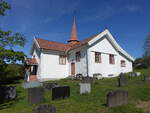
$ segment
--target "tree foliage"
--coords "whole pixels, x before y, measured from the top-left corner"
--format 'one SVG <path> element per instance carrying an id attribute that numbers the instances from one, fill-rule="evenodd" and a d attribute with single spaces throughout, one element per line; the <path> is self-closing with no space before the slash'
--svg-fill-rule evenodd
<path id="1" fill-rule="evenodd" d="M 22 34 L 18 33 L 14 33 L 11 31 L 4 31 L 0 29 L 0 83 L 4 82 L 10 79 L 11 81 L 12 79 L 12 77 L 15 76 L 20 75 L 17 73 L 20 73 L 20 69 L 17 65 L 18 62 L 23 62 L 24 60 L 25 55 L 24 53 L 20 51 L 17 51 L 13 48 L 17 46 L 21 47 L 25 47 L 24 46 L 26 42 L 26 41 L 25 37 Z M 0 16 L 4 16 L 5 15 L 5 11 L 9 9 L 10 9 L 10 5 L 4 0 L 0 0 Z"/>
<path id="2" fill-rule="evenodd" d="M 140 58 L 137 58 L 134 62 L 134 68 L 142 69 L 143 68 L 150 68 L 150 57 L 144 57 Z"/>
<path id="3" fill-rule="evenodd" d="M 5 11 L 11 8 L 10 5 L 11 4 L 9 4 L 5 1 L 4 0 L 0 0 L 0 15 L 4 16 L 5 15 Z"/>
<path id="4" fill-rule="evenodd" d="M 6 31 L 0 30 L 0 65 L 2 65 L 10 63 L 16 63 L 18 61 L 23 61 L 24 57 L 25 56 L 23 52 L 13 50 L 14 45 L 15 46 L 19 46 L 24 47 L 26 40 L 24 36 L 22 34 L 18 33 L 12 33 L 12 31 Z M 9 9 L 10 9 L 10 5 L 6 2 L 4 0 L 0 0 L 0 15 L 4 16 L 2 15 L 4 15 L 6 10 Z"/>

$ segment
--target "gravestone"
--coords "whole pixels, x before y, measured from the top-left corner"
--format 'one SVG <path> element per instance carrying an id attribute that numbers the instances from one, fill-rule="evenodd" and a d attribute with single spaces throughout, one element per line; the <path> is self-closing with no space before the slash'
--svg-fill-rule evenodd
<path id="1" fill-rule="evenodd" d="M 17 95 L 16 91 L 16 87 L 14 86 L 0 86 L 0 103 L 2 103 L 4 101 L 15 99 Z"/>
<path id="2" fill-rule="evenodd" d="M 82 77 L 81 83 L 93 83 L 94 82 L 92 77 L 86 76 L 87 77 Z"/>
<path id="3" fill-rule="evenodd" d="M 107 94 L 107 106 L 109 107 L 113 107 L 123 105 L 128 104 L 128 92 L 123 90 L 115 90 L 117 91 L 112 91 Z"/>
<path id="4" fill-rule="evenodd" d="M 134 72 L 132 72 L 128 75 L 132 77 L 136 77 L 138 75 Z"/>
<path id="5" fill-rule="evenodd" d="M 98 73 L 94 73 L 93 76 L 93 78 L 98 79 L 98 80 L 103 78 L 102 75 L 103 74 Z"/>
<path id="6" fill-rule="evenodd" d="M 38 108 L 33 109 L 33 112 L 31 113 L 56 113 L 56 107 L 54 105 L 44 104 L 37 107 Z"/>
<path id="7" fill-rule="evenodd" d="M 150 81 L 150 76 L 148 75 L 144 75 L 144 81 Z"/>
<path id="8" fill-rule="evenodd" d="M 44 83 L 43 85 L 45 89 L 51 90 L 53 88 L 58 86 L 58 84 L 56 83 Z"/>
<path id="9" fill-rule="evenodd" d="M 119 76 L 118 81 L 118 85 L 119 87 L 124 86 L 127 84 L 127 78 L 122 72 Z"/>
<path id="10" fill-rule="evenodd" d="M 82 74 L 76 74 L 76 80 L 81 80 L 83 76 Z"/>
<path id="11" fill-rule="evenodd" d="M 29 82 L 24 82 L 23 85 L 24 88 L 31 88 L 43 86 L 43 83 L 42 83 L 38 81 L 31 81 Z"/>
<path id="12" fill-rule="evenodd" d="M 28 103 L 31 104 L 38 104 L 42 102 L 43 102 L 44 96 L 44 90 L 45 89 L 41 88 L 35 87 L 37 88 L 29 88 L 28 91 Z"/>
<path id="13" fill-rule="evenodd" d="M 70 95 L 70 87 L 68 86 L 60 86 L 52 88 L 52 100 L 63 98 L 69 97 Z"/>
<path id="14" fill-rule="evenodd" d="M 80 94 L 90 93 L 91 91 L 91 84 L 89 83 L 80 83 Z"/>

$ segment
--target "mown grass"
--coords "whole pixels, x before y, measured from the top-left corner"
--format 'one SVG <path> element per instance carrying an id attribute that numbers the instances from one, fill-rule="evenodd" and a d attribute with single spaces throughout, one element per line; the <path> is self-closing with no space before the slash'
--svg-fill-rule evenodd
<path id="1" fill-rule="evenodd" d="M 71 94 L 69 98 L 56 100 L 52 101 L 51 96 L 51 91 L 46 90 L 45 93 L 44 103 L 52 104 L 56 106 L 57 112 L 58 113 L 150 113 L 149 111 L 145 112 L 141 109 L 136 108 L 136 103 L 139 101 L 150 101 L 150 81 L 144 82 L 143 80 L 143 76 L 138 77 L 128 78 L 128 82 L 127 86 L 122 87 L 118 87 L 117 84 L 117 78 L 106 79 L 100 80 L 97 81 L 96 84 L 92 85 L 92 92 L 89 94 L 80 95 L 79 92 L 79 81 L 74 81 L 66 79 L 61 80 L 59 81 L 55 81 L 62 85 L 69 85 L 71 89 Z M 29 105 L 27 101 L 27 93 L 26 89 L 23 89 L 22 86 L 21 82 L 17 84 L 12 84 L 17 87 L 18 98 L 14 100 L 3 104 L 0 104 L 0 113 L 32 113 L 32 109 L 39 105 Z M 111 108 L 106 107 L 106 96 L 109 91 L 116 90 L 116 89 L 120 89 L 127 90 L 129 93 L 129 104 L 127 105 Z"/>
<path id="2" fill-rule="evenodd" d="M 135 69 L 136 72 L 140 72 L 144 75 L 150 75 L 150 68 L 146 68 L 148 69 Z"/>

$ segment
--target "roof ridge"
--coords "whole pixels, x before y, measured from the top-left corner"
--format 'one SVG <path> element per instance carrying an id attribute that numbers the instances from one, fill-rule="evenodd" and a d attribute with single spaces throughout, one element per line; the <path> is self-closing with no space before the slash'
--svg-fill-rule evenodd
<path id="1" fill-rule="evenodd" d="M 43 40 L 56 43 L 67 45 L 67 43 L 65 43 L 54 41 L 46 39 L 38 38 L 34 38 L 37 39 Z"/>

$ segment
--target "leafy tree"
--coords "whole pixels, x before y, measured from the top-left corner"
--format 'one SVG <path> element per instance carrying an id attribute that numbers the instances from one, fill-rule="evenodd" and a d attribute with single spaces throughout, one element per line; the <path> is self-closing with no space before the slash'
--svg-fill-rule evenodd
<path id="1" fill-rule="evenodd" d="M 144 57 L 142 58 L 137 58 L 134 62 L 134 66 L 133 64 L 134 68 L 141 69 L 146 68 L 150 68 L 150 57 Z"/>
<path id="2" fill-rule="evenodd" d="M 5 12 L 6 10 L 11 8 L 10 5 L 11 4 L 9 4 L 5 1 L 4 0 L 0 0 L 0 15 L 4 16 L 5 14 Z"/>
<path id="3" fill-rule="evenodd" d="M 149 35 L 145 38 L 144 45 L 144 57 L 150 57 L 150 35 Z"/>
<path id="4" fill-rule="evenodd" d="M 25 43 L 26 43 L 26 39 L 25 38 L 22 34 L 18 33 L 12 33 L 12 31 L 4 31 L 0 29 L 0 82 L 3 81 L 7 80 L 10 76 L 17 75 L 17 73 L 20 71 L 18 67 L 17 69 L 15 65 L 16 64 L 19 62 L 23 62 L 24 60 L 25 55 L 24 53 L 19 51 L 15 51 L 14 48 L 16 46 L 24 47 Z M 10 4 L 9 4 L 5 1 L 4 0 L 0 0 L 0 16 L 4 16 L 6 11 L 6 10 L 10 9 Z M 18 69 L 18 72 L 17 71 Z"/>

